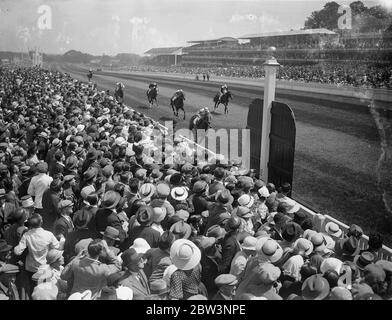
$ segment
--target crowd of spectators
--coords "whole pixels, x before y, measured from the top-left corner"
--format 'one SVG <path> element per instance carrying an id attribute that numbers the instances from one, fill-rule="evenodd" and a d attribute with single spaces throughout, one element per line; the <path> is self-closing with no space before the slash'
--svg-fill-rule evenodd
<path id="1" fill-rule="evenodd" d="M 279 68 L 277 75 L 277 79 L 292 81 L 297 81 L 311 83 L 321 83 L 342 86 L 360 87 L 381 88 L 392 88 L 392 66 L 380 66 L 355 62 L 347 62 L 345 63 L 322 63 L 314 65 L 284 65 Z M 242 65 L 222 67 L 212 66 L 208 67 L 162 66 L 151 66 L 145 65 L 143 66 L 135 66 L 128 69 L 130 71 L 156 72 L 175 73 L 190 74 L 194 75 L 199 74 L 208 73 L 213 76 L 219 76 L 243 78 L 263 78 L 265 75 L 264 66 L 250 66 Z"/>
<path id="2" fill-rule="evenodd" d="M 1 299 L 65 300 L 283 300 L 363 300 L 390 299 L 392 291 L 392 262 L 378 259 L 383 240 L 377 235 L 370 235 L 368 248 L 360 250 L 359 241 L 363 230 L 354 224 L 346 234 L 335 223 L 329 222 L 320 230 L 316 230 L 312 221 L 288 195 L 291 188 L 287 182 L 278 188 L 259 179 L 236 158 L 226 162 L 220 156 L 209 162 L 187 162 L 161 163 L 143 150 L 154 141 L 152 131 L 154 122 L 116 101 L 105 91 L 99 92 L 95 85 L 75 81 L 68 75 L 36 68 L 0 68 L 0 295 Z M 165 145 L 165 150 L 180 156 L 191 148 L 174 139 L 174 145 Z"/>

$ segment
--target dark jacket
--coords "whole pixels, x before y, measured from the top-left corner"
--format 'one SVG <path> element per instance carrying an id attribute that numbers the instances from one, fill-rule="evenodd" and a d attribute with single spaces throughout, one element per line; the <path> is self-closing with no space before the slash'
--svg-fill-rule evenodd
<path id="1" fill-rule="evenodd" d="M 115 228 L 120 231 L 119 239 L 120 237 L 120 242 L 124 241 L 124 240 L 126 236 L 124 229 L 122 228 L 122 224 L 121 220 L 117 214 L 118 213 L 116 213 L 109 209 L 98 209 L 95 216 L 95 221 L 96 231 L 99 232 L 104 232 L 107 226 L 110 226 Z"/>
<path id="2" fill-rule="evenodd" d="M 241 250 L 238 240 L 236 239 L 236 235 L 231 233 L 227 233 L 224 238 L 222 242 L 222 261 L 218 268 L 220 274 L 221 273 L 229 273 L 232 260 L 237 252 Z"/>
<path id="3" fill-rule="evenodd" d="M 60 216 L 60 212 L 58 208 L 58 204 L 60 200 L 60 199 L 59 195 L 55 192 L 49 189 L 44 192 L 42 199 L 42 206 L 43 208 L 41 213 L 43 220 L 43 228 L 49 231 L 53 230 L 54 223 L 59 216 Z"/>

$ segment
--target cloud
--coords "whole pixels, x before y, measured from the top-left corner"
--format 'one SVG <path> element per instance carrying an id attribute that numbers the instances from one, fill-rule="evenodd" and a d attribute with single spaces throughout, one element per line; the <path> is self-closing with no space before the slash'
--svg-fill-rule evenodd
<path id="1" fill-rule="evenodd" d="M 392 10 L 392 0 L 376 0 L 379 4 L 385 7 L 389 10 Z"/>

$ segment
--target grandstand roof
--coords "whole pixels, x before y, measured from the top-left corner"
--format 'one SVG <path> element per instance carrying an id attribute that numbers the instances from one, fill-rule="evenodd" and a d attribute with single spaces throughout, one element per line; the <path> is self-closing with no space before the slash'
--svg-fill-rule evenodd
<path id="1" fill-rule="evenodd" d="M 321 29 L 313 29 L 299 30 L 281 31 L 262 33 L 245 35 L 241 37 L 238 38 L 241 39 L 247 39 L 256 38 L 271 37 L 284 36 L 297 35 L 320 34 L 324 34 L 335 35 L 336 33 L 327 29 L 323 28 L 319 28 Z"/>
<path id="2" fill-rule="evenodd" d="M 186 41 L 189 43 L 197 43 L 214 42 L 223 41 L 232 42 L 236 42 L 239 40 L 233 37 L 223 37 L 221 38 L 205 40 L 200 40 Z"/>
<path id="3" fill-rule="evenodd" d="M 167 47 L 165 48 L 153 48 L 145 52 L 145 54 L 160 55 L 167 55 L 176 54 L 177 52 L 178 51 L 184 47 Z"/>

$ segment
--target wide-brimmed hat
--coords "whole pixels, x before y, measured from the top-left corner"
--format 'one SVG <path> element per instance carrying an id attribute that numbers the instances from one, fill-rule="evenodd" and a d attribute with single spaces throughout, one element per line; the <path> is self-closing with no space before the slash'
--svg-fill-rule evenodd
<path id="1" fill-rule="evenodd" d="M 104 232 L 100 232 L 103 236 L 104 238 L 108 238 L 113 240 L 118 241 L 120 240 L 119 236 L 120 234 L 119 230 L 111 226 L 107 226 Z"/>
<path id="2" fill-rule="evenodd" d="M 171 196 L 174 200 L 181 201 L 186 200 L 188 196 L 188 192 L 186 188 L 184 187 L 176 187 L 171 190 Z"/>
<path id="3" fill-rule="evenodd" d="M 325 298 L 329 295 L 330 291 L 330 287 L 328 282 L 322 275 L 318 274 L 311 276 L 305 280 L 302 286 L 302 296 L 304 300 L 321 300 Z"/>
<path id="4" fill-rule="evenodd" d="M 237 201 L 238 201 L 239 205 L 242 206 L 249 208 L 251 208 L 252 207 L 254 203 L 254 199 L 251 195 L 245 194 L 243 194 L 243 195 L 239 197 Z"/>
<path id="5" fill-rule="evenodd" d="M 303 232 L 302 228 L 296 223 L 294 222 L 289 222 L 285 224 L 282 231 L 282 235 L 283 239 L 289 242 L 293 242 L 299 238 Z"/>
<path id="6" fill-rule="evenodd" d="M 0 239 L 0 250 L 1 254 L 3 252 L 7 252 L 11 250 L 12 248 L 12 246 L 8 245 L 8 244 L 4 239 Z"/>
<path id="7" fill-rule="evenodd" d="M 258 255 L 262 260 L 267 261 L 274 263 L 280 260 L 283 254 L 283 250 L 277 241 L 267 237 L 263 237 L 259 239 L 258 239 L 256 243 L 256 250 Z"/>
<path id="8" fill-rule="evenodd" d="M 154 179 L 159 179 L 163 176 L 163 172 L 162 172 L 158 169 L 153 169 L 151 173 L 150 177 Z"/>
<path id="9" fill-rule="evenodd" d="M 241 245 L 242 249 L 245 250 L 250 250 L 255 251 L 256 249 L 257 238 L 256 238 L 252 236 L 248 236 L 246 237 L 245 237 Z"/>
<path id="10" fill-rule="evenodd" d="M 325 226 L 325 229 L 326 233 L 337 238 L 338 238 L 342 235 L 343 231 L 341 230 L 337 224 L 331 221 L 332 222 L 328 222 Z"/>
<path id="11" fill-rule="evenodd" d="M 175 235 L 177 239 L 188 239 L 190 236 L 192 232 L 191 226 L 183 221 L 183 220 L 179 221 L 178 221 L 175 223 L 170 227 L 170 231 Z"/>
<path id="12" fill-rule="evenodd" d="M 261 187 L 259 190 L 258 188 L 258 193 L 260 197 L 267 198 L 270 196 L 270 193 L 267 187 L 265 186 Z"/>
<path id="13" fill-rule="evenodd" d="M 152 183 L 146 183 L 140 186 L 139 193 L 141 197 L 141 200 L 146 202 L 147 201 L 151 200 L 151 197 L 155 194 L 156 188 Z"/>
<path id="14" fill-rule="evenodd" d="M 233 203 L 234 199 L 229 190 L 225 189 L 221 190 L 218 190 L 215 196 L 215 200 L 220 203 L 226 205 L 230 205 Z"/>
<path id="15" fill-rule="evenodd" d="M 115 209 L 121 199 L 121 195 L 117 192 L 112 190 L 108 190 L 110 191 L 105 192 L 102 202 L 102 207 L 106 209 Z"/>
<path id="16" fill-rule="evenodd" d="M 286 203 L 287 207 L 287 213 L 291 214 L 296 212 L 300 210 L 300 206 L 296 201 L 289 198 L 284 201 Z"/>
<path id="17" fill-rule="evenodd" d="M 141 238 L 136 238 L 133 243 L 133 245 L 129 248 L 133 248 L 137 253 L 145 253 L 150 249 L 151 249 L 150 245 L 148 243 L 145 239 Z"/>
<path id="18" fill-rule="evenodd" d="M 270 263 L 264 263 L 259 266 L 258 271 L 258 277 L 262 284 L 269 285 L 273 283 L 278 280 L 281 274 L 281 270 L 277 267 Z"/>
<path id="19" fill-rule="evenodd" d="M 178 269 L 183 270 L 190 270 L 194 268 L 199 264 L 201 257 L 201 252 L 199 248 L 192 242 L 186 239 L 179 239 L 174 241 L 171 247 L 170 252 L 170 257 L 173 263 Z"/>
<path id="20" fill-rule="evenodd" d="M 154 211 L 152 207 L 151 206 L 143 205 L 139 207 L 136 213 L 136 218 L 139 223 L 143 226 L 150 225 L 153 221 L 154 215 Z"/>
<path id="21" fill-rule="evenodd" d="M 343 262 L 337 258 L 329 257 L 322 261 L 321 265 L 320 266 L 320 270 L 323 274 L 328 271 L 334 271 L 339 275 L 341 271 L 343 264 Z"/>
<path id="22" fill-rule="evenodd" d="M 311 241 L 314 247 L 314 251 L 317 252 L 324 252 L 326 248 L 326 241 L 322 233 L 315 233 L 310 237 L 310 241 Z"/>
<path id="23" fill-rule="evenodd" d="M 360 270 L 364 270 L 365 267 L 370 264 L 374 262 L 376 258 L 374 254 L 370 252 L 366 251 L 364 251 L 359 255 L 355 256 L 353 262 L 357 265 Z"/>
<path id="24" fill-rule="evenodd" d="M 187 222 L 189 218 L 190 214 L 187 210 L 181 209 L 177 211 L 176 211 L 175 215 L 179 217 L 185 222 Z"/>
<path id="25" fill-rule="evenodd" d="M 97 173 L 97 169 L 95 167 L 91 167 L 83 173 L 84 179 L 87 181 L 89 181 L 96 177 L 98 172 Z"/>
<path id="26" fill-rule="evenodd" d="M 309 240 L 302 238 L 298 238 L 294 243 L 294 250 L 298 252 L 302 252 L 306 254 L 308 257 L 313 251 L 313 243 Z"/>

